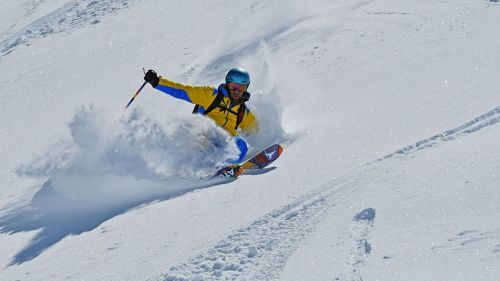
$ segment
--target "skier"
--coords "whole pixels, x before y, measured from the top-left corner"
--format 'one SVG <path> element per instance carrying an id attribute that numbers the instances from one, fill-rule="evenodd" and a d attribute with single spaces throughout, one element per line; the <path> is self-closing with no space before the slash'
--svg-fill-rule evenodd
<path id="1" fill-rule="evenodd" d="M 238 135 L 241 131 L 246 134 L 255 134 L 258 130 L 258 124 L 254 115 L 246 106 L 245 102 L 249 100 L 250 95 L 247 91 L 250 83 L 250 77 L 248 72 L 241 68 L 232 68 L 227 74 L 225 80 L 225 84 L 221 84 L 216 88 L 208 86 L 193 86 L 181 84 L 167 79 L 160 76 L 153 70 L 148 70 L 145 75 L 144 80 L 149 83 L 156 89 L 179 99 L 195 104 L 193 112 L 205 115 L 210 118 L 218 125 L 224 129 L 235 138 L 236 145 L 240 151 L 238 159 L 229 162 L 232 163 L 218 172 L 224 176 L 233 177 L 239 176 L 243 172 L 243 168 L 239 165 L 247 154 L 248 148 L 246 141 Z"/>

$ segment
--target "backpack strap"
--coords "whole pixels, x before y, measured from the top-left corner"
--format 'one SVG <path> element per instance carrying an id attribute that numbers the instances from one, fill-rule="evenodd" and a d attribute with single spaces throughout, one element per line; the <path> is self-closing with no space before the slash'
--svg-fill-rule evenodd
<path id="1" fill-rule="evenodd" d="M 224 94 L 222 88 L 220 88 L 224 86 L 224 84 L 221 84 L 218 88 L 216 97 L 214 99 L 210 105 L 204 110 L 206 111 L 201 114 L 206 115 L 209 113 L 217 107 L 218 107 L 220 103 L 223 99 L 224 98 Z M 196 104 L 193 110 L 192 114 L 200 113 L 199 111 L 200 105 L 198 104 Z"/>
<path id="2" fill-rule="evenodd" d="M 216 96 L 213 101 L 205 111 L 203 114 L 206 115 L 212 111 L 217 107 L 219 106 L 224 97 L 224 94 L 220 91 L 219 90 Z"/>
<path id="3" fill-rule="evenodd" d="M 239 108 L 238 111 L 236 123 L 235 129 L 239 128 L 238 127 L 241 123 L 242 122 L 245 115 L 246 107 L 245 102 L 241 103 Z"/>
<path id="4" fill-rule="evenodd" d="M 199 109 L 200 105 L 197 104 L 196 103 L 192 112 L 194 114 L 195 114 L 199 113 Z"/>
<path id="5" fill-rule="evenodd" d="M 237 117 L 235 129 L 237 129 L 239 125 L 240 125 L 244 118 L 246 109 L 245 101 L 248 101 L 250 94 L 246 92 L 244 93 L 243 97 L 243 101 L 240 105 L 237 112 L 223 106 L 219 106 L 224 97 L 225 96 L 223 90 L 225 85 L 221 84 L 218 88 L 216 97 L 215 97 L 213 101 L 207 108 L 203 113 L 199 112 L 200 105 L 196 104 L 193 110 L 192 114 L 200 113 L 204 115 L 206 115 L 218 107 L 222 110 L 226 110 L 232 113 L 233 114 L 237 115 Z"/>

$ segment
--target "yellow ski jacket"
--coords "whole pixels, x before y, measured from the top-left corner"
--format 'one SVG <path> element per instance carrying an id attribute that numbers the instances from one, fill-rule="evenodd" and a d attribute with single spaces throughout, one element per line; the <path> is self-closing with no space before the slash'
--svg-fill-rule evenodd
<path id="1" fill-rule="evenodd" d="M 246 134 L 252 134 L 257 132 L 258 128 L 258 124 L 254 114 L 246 107 L 243 120 L 236 129 L 237 114 L 240 104 L 232 104 L 230 99 L 229 94 L 224 86 L 216 88 L 208 86 L 193 86 L 180 84 L 164 78 L 160 76 L 160 80 L 158 85 L 154 88 L 172 96 L 200 106 L 198 112 L 203 113 L 212 103 L 220 90 L 225 95 L 220 103 L 221 107 L 217 107 L 206 115 L 208 117 L 215 121 L 215 123 L 227 131 L 233 136 L 238 135 L 239 129 Z"/>

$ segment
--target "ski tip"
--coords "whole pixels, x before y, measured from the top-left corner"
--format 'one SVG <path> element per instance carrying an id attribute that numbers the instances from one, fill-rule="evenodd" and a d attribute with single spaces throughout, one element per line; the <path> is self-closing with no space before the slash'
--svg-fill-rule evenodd
<path id="1" fill-rule="evenodd" d="M 279 157 L 281 155 L 283 151 L 283 147 L 281 145 L 277 144 L 278 148 L 277 146 L 277 151 Z"/>
<path id="2" fill-rule="evenodd" d="M 281 155 L 283 151 L 283 147 L 279 144 L 275 144 L 271 146 L 264 150 L 265 151 L 275 151 L 277 153 L 277 157 L 276 158 L 280 156 Z"/>

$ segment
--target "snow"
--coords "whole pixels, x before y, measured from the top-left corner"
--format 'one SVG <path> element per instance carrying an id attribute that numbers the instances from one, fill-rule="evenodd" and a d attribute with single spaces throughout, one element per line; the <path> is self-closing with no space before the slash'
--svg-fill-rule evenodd
<path id="1" fill-rule="evenodd" d="M 377 0 L 369 1 L 229 1 L 175 1 L 7 0 L 0 10 L 0 231 L 0 280 L 475 280 L 499 280 L 500 238 L 499 184 L 500 84 L 500 7 L 496 1 L 459 0 L 454 2 Z M 181 83 L 218 86 L 227 70 L 236 66 L 247 68 L 252 76 L 250 108 L 255 111 L 262 127 L 258 135 L 247 137 L 252 154 L 277 141 L 285 146 L 282 156 L 266 172 L 246 174 L 236 181 L 203 180 L 216 166 L 237 153 L 231 138 L 206 118 L 191 115 L 192 106 L 146 87 L 127 111 L 122 110 L 143 81 L 143 66 Z"/>

